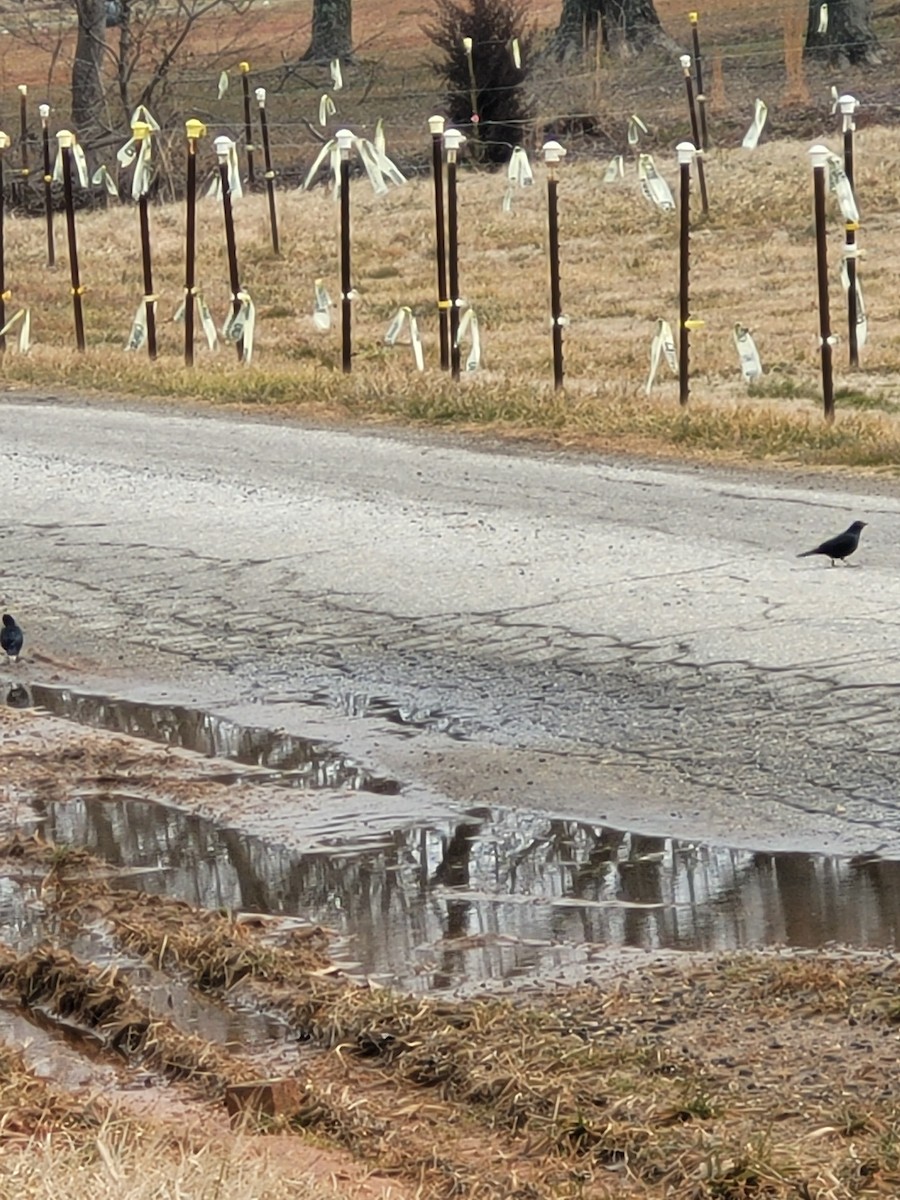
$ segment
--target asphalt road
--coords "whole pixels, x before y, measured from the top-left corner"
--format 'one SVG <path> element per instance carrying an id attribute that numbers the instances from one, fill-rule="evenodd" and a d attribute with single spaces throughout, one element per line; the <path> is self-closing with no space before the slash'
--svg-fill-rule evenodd
<path id="1" fill-rule="evenodd" d="M 329 737 L 413 786 L 463 802 L 516 802 L 662 833 L 761 847 L 784 846 L 900 855 L 900 485 L 859 483 L 649 466 L 379 432 L 350 432 L 197 414 L 47 402 L 4 402 L 0 495 L 0 598 L 27 630 L 23 678 L 84 683 L 129 695 L 178 697 L 250 719 Z M 869 522 L 852 568 L 795 555 L 858 518 Z"/>

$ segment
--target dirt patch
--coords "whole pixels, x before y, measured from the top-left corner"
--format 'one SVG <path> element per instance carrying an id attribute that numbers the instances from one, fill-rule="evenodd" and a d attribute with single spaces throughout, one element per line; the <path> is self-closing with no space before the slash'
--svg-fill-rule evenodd
<path id="1" fill-rule="evenodd" d="M 295 1108 L 241 1138 L 241 1161 L 259 1154 L 282 1163 L 281 1175 L 318 1162 L 310 1188 L 325 1186 L 322 1166 L 342 1176 L 343 1194 L 483 1197 L 840 1197 L 896 1193 L 900 1183 L 900 1114 L 891 1084 L 900 1024 L 900 968 L 890 955 L 842 952 L 646 957 L 638 968 L 608 966 L 577 987 L 538 985 L 464 1001 L 400 994 L 347 974 L 330 957 L 328 931 L 279 918 L 202 909 L 164 895 L 140 895 L 110 877 L 109 867 L 76 847 L 59 847 L 19 835 L 0 846 L 0 884 L 27 887 L 63 944 L 71 930 L 102 927 L 124 959 L 136 953 L 172 981 L 227 1009 L 277 1014 L 291 1034 L 282 1072 L 299 1083 Z M 149 1011 L 114 962 L 101 969 L 61 944 L 23 949 L 4 946 L 0 963 L 3 1004 L 60 1029 L 86 1054 L 115 1056 L 124 1069 L 189 1083 L 184 1099 L 229 1143 L 219 1098 L 228 1083 L 255 1078 L 253 1057 L 197 1035 L 191 1037 Z M 0 1071 L 6 1135 L 21 1145 L 38 1136 L 64 1140 L 103 1169 L 102 1128 L 116 1117 L 115 1101 L 90 1101 L 30 1071 L 10 1049 L 0 1047 Z M 56 748 L 48 737 L 42 764 L 5 741 L 6 789 L 51 782 L 59 798 L 77 790 L 87 772 L 153 769 L 164 786 L 188 770 L 187 756 L 138 750 L 127 740 L 74 732 Z M 186 1146 L 183 1114 L 168 1135 L 173 1154 Z"/>

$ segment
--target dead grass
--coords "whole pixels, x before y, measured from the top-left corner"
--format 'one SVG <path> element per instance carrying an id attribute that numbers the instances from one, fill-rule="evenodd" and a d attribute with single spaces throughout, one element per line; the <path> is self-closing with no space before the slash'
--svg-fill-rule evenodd
<path id="1" fill-rule="evenodd" d="M 252 195 L 236 205 L 241 275 L 260 309 L 257 362 L 239 370 L 229 346 L 215 358 L 200 350 L 194 372 L 181 367 L 181 328 L 170 321 L 183 293 L 181 206 L 157 206 L 152 215 L 162 355 L 156 365 L 122 351 L 141 291 L 136 213 L 131 206 L 79 215 L 79 241 L 86 295 L 88 354 L 75 356 L 62 221 L 56 222 L 60 269 L 46 270 L 42 221 L 14 219 L 7 230 L 7 275 L 17 304 L 33 308 L 36 345 L 28 359 L 9 352 L 0 370 L 8 386 L 231 404 L 330 420 L 413 422 L 659 455 L 869 467 L 895 464 L 899 447 L 893 392 L 900 381 L 891 289 L 900 254 L 892 237 L 898 133 L 869 126 L 857 136 L 857 172 L 863 216 L 861 277 L 871 323 L 861 376 L 843 374 L 844 347 L 837 347 L 838 386 L 866 399 L 844 403 L 835 431 L 823 429 L 819 418 L 814 265 L 807 142 L 765 141 L 755 153 L 715 149 L 706 157 L 712 217 L 693 234 L 693 310 L 707 325 L 692 338 L 692 410 L 679 413 L 673 380 L 664 377 L 648 400 L 643 391 L 654 321 L 677 315 L 676 218 L 649 208 L 639 195 L 632 169 L 622 183 L 601 184 L 606 154 L 625 149 L 623 112 L 641 111 L 659 168 L 674 184 L 673 145 L 688 132 L 679 71 L 673 67 L 670 88 L 659 86 L 665 58 L 651 53 L 637 63 L 606 55 L 600 63 L 542 64 L 536 81 L 541 119 L 570 146 L 560 185 L 567 391 L 552 396 L 543 179 L 515 196 L 511 216 L 500 211 L 506 180 L 463 168 L 460 191 L 461 280 L 484 328 L 484 370 L 455 388 L 437 373 L 430 180 L 422 177 L 376 201 L 362 179 L 353 184 L 354 375 L 341 377 L 338 333 L 316 334 L 310 319 L 314 279 L 322 275 L 333 297 L 339 295 L 335 206 L 327 189 L 278 192 L 284 260 L 271 257 L 264 196 Z M 768 139 L 789 128 L 829 129 L 833 149 L 841 142 L 827 108 L 830 76 L 801 62 L 805 8 L 799 1 L 763 12 L 729 0 L 700 15 L 704 50 L 712 69 L 711 127 L 714 146 L 738 142 L 759 93 L 770 102 Z M 239 125 L 240 89 L 233 87 L 219 105 L 214 98 L 217 69 L 230 65 L 234 38 L 250 38 L 241 53 L 274 87 L 270 119 L 279 170 L 299 179 L 319 147 L 308 127 L 328 73 L 312 67 L 277 76 L 301 51 L 309 34 L 309 11 L 275 0 L 248 28 L 218 14 L 203 34 L 192 66 L 172 75 L 160 114 L 171 130 L 191 111 L 234 133 Z M 387 121 L 388 150 L 412 166 L 427 162 L 426 116 L 439 104 L 422 26 L 428 8 L 415 6 L 396 22 L 373 0 L 356 0 L 353 18 L 359 53 L 340 98 L 340 121 L 370 133 L 378 116 Z M 220 324 L 229 305 L 220 206 L 205 198 L 200 204 L 200 282 Z M 382 337 L 393 312 L 411 305 L 425 336 L 428 372 L 416 374 L 409 345 L 386 349 Z M 740 381 L 731 333 L 736 320 L 752 328 L 767 375 L 749 392 Z M 48 46 L 17 44 L 16 77 L 37 84 L 49 67 Z M 842 296 L 837 280 L 841 222 L 835 217 L 831 240 L 833 327 L 843 331 Z M 659 0 L 659 15 L 674 37 L 689 41 L 685 10 L 672 0 Z M 531 11 L 541 30 L 553 27 L 559 2 L 536 0 Z M 181 171 L 180 133 L 170 148 L 167 169 Z M 880 103 L 866 78 L 868 120 Z M 203 144 L 202 173 L 212 169 L 209 142 Z M 12 29 L 21 18 L 18 5 L 7 5 Z M 65 76 L 66 50 L 54 68 Z"/>
<path id="2" fill-rule="evenodd" d="M 110 1117 L 88 1136 L 45 1132 L 6 1146 L 0 1158 L 0 1200 L 58 1200 L 63 1193 L 72 1200 L 154 1200 L 159 1197 L 239 1197 L 243 1200 L 366 1200 L 377 1194 L 387 1198 L 392 1193 L 372 1189 L 347 1179 L 319 1178 L 320 1172 L 304 1169 L 277 1143 L 270 1148 L 249 1136 L 219 1137 L 202 1141 L 163 1129 L 152 1130 L 135 1122 Z M 29 1075 L 22 1071 L 18 1076 L 19 1085 Z"/>
<path id="3" fill-rule="evenodd" d="M 36 345 L 27 357 L 8 351 L 1 371 L 8 387 L 87 390 L 122 396 L 177 397 L 337 419 L 413 422 L 550 438 L 562 443 L 656 453 L 866 466 L 896 463 L 900 437 L 892 396 L 897 380 L 892 288 L 900 257 L 892 231 L 892 164 L 900 133 L 868 129 L 857 138 L 865 258 L 861 272 L 871 324 L 862 373 L 844 374 L 838 346 L 838 384 L 868 397 L 828 430 L 819 419 L 814 266 L 806 146 L 791 143 L 764 144 L 757 152 L 723 151 L 709 156 L 712 217 L 692 237 L 693 309 L 707 324 L 692 339 L 692 403 L 687 415 L 678 410 L 674 380 L 663 378 L 649 399 L 643 394 L 655 318 L 676 318 L 676 220 L 644 204 L 633 180 L 602 186 L 602 164 L 584 160 L 567 164 L 560 186 L 564 306 L 572 321 L 565 338 L 567 388 L 563 396 L 552 393 L 543 186 L 518 193 L 511 216 L 500 211 L 505 179 L 467 170 L 460 183 L 462 288 L 478 311 L 484 334 L 484 369 L 454 386 L 436 368 L 430 183 L 420 179 L 377 200 L 364 180 L 353 184 L 355 360 L 350 380 L 340 375 L 338 330 L 317 334 L 311 320 L 313 281 L 320 275 L 337 296 L 336 208 L 327 190 L 279 195 L 285 259 L 274 260 L 268 242 L 264 197 L 250 196 L 236 205 L 242 278 L 259 306 L 256 362 L 241 369 L 228 346 L 214 356 L 198 347 L 198 366 L 190 372 L 180 364 L 182 329 L 171 322 L 182 288 L 182 209 L 172 204 L 152 212 L 162 355 L 156 364 L 122 349 L 140 292 L 136 212 L 129 206 L 79 217 L 82 276 L 86 283 L 87 354 L 75 354 L 65 265 L 53 273 L 44 266 L 43 228 L 38 221 L 12 221 L 7 238 L 8 275 L 16 303 L 32 307 Z M 200 280 L 219 322 L 228 300 L 220 207 L 206 198 L 200 202 Z M 394 311 L 406 303 L 417 313 L 425 337 L 428 371 L 417 374 L 409 346 L 384 347 L 383 334 Z M 752 328 L 767 374 L 752 391 L 741 384 L 731 333 L 736 320 Z M 833 220 L 832 263 L 836 277 L 841 224 Z M 834 326 L 842 327 L 839 289 L 834 287 Z M 671 162 L 658 163 L 675 183 Z"/>
<path id="4" fill-rule="evenodd" d="M 287 1123 L 296 1130 L 314 1130 L 404 1180 L 418 1180 L 421 1197 L 632 1198 L 682 1200 L 820 1197 L 843 1200 L 863 1194 L 892 1195 L 900 1185 L 900 1112 L 891 1088 L 872 1085 L 881 1063 L 892 1060 L 900 987 L 897 964 L 887 955 L 829 953 L 736 955 L 660 961 L 639 971 L 568 988 L 464 1001 L 408 997 L 346 980 L 306 946 L 275 938 L 267 921 L 236 923 L 224 914 L 201 913 L 161 897 L 140 897 L 91 877 L 84 856 L 68 860 L 40 842 L 13 840 L 0 855 L 50 869 L 43 896 L 73 924 L 107 921 L 130 948 L 232 1003 L 281 1011 L 306 1046 L 302 1101 Z M 94 1157 L 101 1136 L 94 1130 L 77 1144 Z M 209 970 L 224 957 L 240 971 Z"/>

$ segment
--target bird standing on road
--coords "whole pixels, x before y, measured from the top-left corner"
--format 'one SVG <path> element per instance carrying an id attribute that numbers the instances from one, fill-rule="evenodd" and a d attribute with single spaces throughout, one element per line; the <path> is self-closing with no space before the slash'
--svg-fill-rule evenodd
<path id="1" fill-rule="evenodd" d="M 803 557 L 818 555 L 828 556 L 831 560 L 831 566 L 835 565 L 836 560 L 844 561 L 857 549 L 861 533 L 867 522 L 856 520 L 842 533 L 825 541 L 815 548 L 797 555 Z"/>
<path id="2" fill-rule="evenodd" d="M 18 662 L 24 641 L 24 633 L 11 615 L 7 613 L 2 615 L 2 631 L 0 631 L 0 646 L 11 661 Z"/>

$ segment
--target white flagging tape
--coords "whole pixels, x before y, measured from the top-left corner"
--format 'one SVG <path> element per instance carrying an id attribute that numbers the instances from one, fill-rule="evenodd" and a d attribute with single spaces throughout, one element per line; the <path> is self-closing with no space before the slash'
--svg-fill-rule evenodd
<path id="1" fill-rule="evenodd" d="M 151 124 L 152 118 L 145 123 L 151 126 L 150 132 L 140 139 L 133 137 L 126 142 L 117 153 L 117 160 L 122 170 L 134 165 L 131 191 L 132 199 L 136 201 L 148 191 L 153 178 L 152 157 L 152 134 L 154 125 L 159 128 L 155 121 Z M 146 113 L 147 117 L 151 116 L 142 105 L 136 112 Z"/>
<path id="2" fill-rule="evenodd" d="M 86 158 L 83 148 L 76 142 L 71 145 L 72 160 L 79 185 L 86 189 L 89 185 L 89 176 Z M 62 182 L 63 178 L 62 167 L 62 159 L 63 151 L 61 147 L 57 151 L 52 174 L 52 179 L 56 182 Z"/>
<path id="3" fill-rule="evenodd" d="M 236 344 L 243 341 L 242 362 L 249 365 L 252 360 L 256 315 L 255 305 L 249 294 L 242 289 L 232 298 L 240 301 L 240 306 L 237 312 L 232 311 L 227 318 L 222 328 L 223 339 Z"/>
<path id="4" fill-rule="evenodd" d="M 371 184 L 376 195 L 383 195 L 388 190 L 386 180 L 400 186 L 408 181 L 392 161 L 376 143 L 365 138 L 355 137 L 353 143 L 359 155 Z M 311 167 L 302 185 L 303 190 L 309 189 L 327 158 L 334 183 L 334 194 L 336 199 L 339 194 L 339 176 L 340 154 L 335 139 L 330 139 L 322 147 Z"/>
<path id="5" fill-rule="evenodd" d="M 425 371 L 423 348 L 416 318 L 409 306 L 404 306 L 399 309 L 392 319 L 384 337 L 385 343 L 389 346 L 394 346 L 397 342 L 407 321 L 409 328 L 410 341 L 416 366 L 419 371 Z"/>
<path id="6" fill-rule="evenodd" d="M 674 199 L 667 183 L 659 174 L 650 155 L 642 153 L 639 157 L 638 170 L 641 191 L 643 196 L 664 211 L 674 211 L 675 207 Z"/>
<path id="7" fill-rule="evenodd" d="M 31 347 L 31 307 L 24 307 L 14 313 L 0 330 L 0 337 L 5 336 L 19 323 L 18 349 L 20 353 L 27 354 Z"/>
<path id="8" fill-rule="evenodd" d="M 477 370 L 481 361 L 481 347 L 480 330 L 477 315 L 473 308 L 467 308 L 460 321 L 456 341 L 456 347 L 460 348 L 467 335 L 470 341 L 469 353 L 465 363 L 465 371 L 470 372 Z"/>
<path id="9" fill-rule="evenodd" d="M 91 178 L 92 185 L 97 186 L 103 185 L 109 195 L 117 199 L 119 198 L 118 189 L 116 183 L 106 165 L 101 165 L 94 173 Z"/>
<path id="10" fill-rule="evenodd" d="M 657 319 L 656 329 L 651 346 L 651 361 L 648 379 L 645 387 L 646 395 L 650 394 L 661 361 L 663 357 L 674 375 L 678 373 L 678 365 L 675 345 L 671 327 L 669 323 L 663 319 Z"/>
<path id="11" fill-rule="evenodd" d="M 343 86 L 342 74 L 340 60 L 336 58 L 330 62 L 330 73 L 332 81 L 332 87 L 335 92 L 342 90 Z"/>
<path id="12" fill-rule="evenodd" d="M 763 100 L 757 98 L 755 102 L 754 116 L 750 127 L 742 140 L 742 148 L 747 149 L 756 149 L 767 120 L 768 110 L 767 106 Z"/>
<path id="13" fill-rule="evenodd" d="M 228 71 L 222 70 L 219 76 L 217 88 L 217 96 L 218 100 L 222 100 L 229 88 L 229 80 Z"/>
<path id="14" fill-rule="evenodd" d="M 612 158 L 606 168 L 603 178 L 603 182 L 608 184 L 614 182 L 618 179 L 624 177 L 624 157 L 621 153 Z"/>
<path id="15" fill-rule="evenodd" d="M 522 188 L 532 186 L 534 179 L 533 172 L 526 151 L 520 145 L 513 148 L 507 171 L 507 186 L 502 205 L 502 210 L 507 213 L 512 212 L 512 202 L 514 191 L 516 187 Z"/>
<path id="16" fill-rule="evenodd" d="M 227 175 L 229 191 L 232 199 L 241 199 L 244 193 L 240 173 L 240 168 L 237 143 L 233 142 L 228 150 L 227 163 Z M 222 193 L 220 172 L 217 168 L 214 174 L 209 188 L 206 197 L 221 198 Z"/>
<path id="17" fill-rule="evenodd" d="M 322 278 L 316 278 L 315 283 L 315 299 L 312 317 L 314 325 L 319 331 L 326 332 L 331 328 L 333 303 L 325 286 Z"/>
<path id="18" fill-rule="evenodd" d="M 199 320 L 210 350 L 216 352 L 219 348 L 218 334 L 215 323 L 208 306 L 202 294 L 195 290 L 194 294 Z M 183 322 L 187 300 L 191 298 L 186 298 L 178 307 L 173 316 L 173 322 Z"/>
<path id="19" fill-rule="evenodd" d="M 852 187 L 845 171 L 843 160 L 835 154 L 829 154 L 828 159 L 829 189 L 836 196 L 844 221 L 849 224 L 858 224 L 860 219 L 858 210 Z"/>
<path id="20" fill-rule="evenodd" d="M 124 348 L 126 352 L 140 350 L 145 345 L 147 329 L 147 298 L 143 298 L 139 304 L 131 328 L 128 339 Z"/>
<path id="21" fill-rule="evenodd" d="M 858 275 L 856 281 L 857 325 L 857 345 L 860 350 L 865 346 L 867 339 L 867 317 Z M 840 273 L 842 285 L 845 291 L 849 293 L 850 281 L 846 258 L 841 263 Z"/>
<path id="22" fill-rule="evenodd" d="M 646 126 L 639 116 L 633 114 L 629 117 L 627 129 L 627 140 L 629 147 L 635 148 L 639 142 L 641 133 L 647 133 L 648 131 Z"/>
<path id="23" fill-rule="evenodd" d="M 329 117 L 335 115 L 336 111 L 336 106 L 331 96 L 326 93 L 322 95 L 319 105 L 318 122 L 323 128 L 327 125 Z"/>
<path id="24" fill-rule="evenodd" d="M 738 354 L 742 376 L 745 382 L 750 383 L 762 376 L 763 370 L 759 354 L 753 338 L 748 328 L 736 321 L 733 332 L 734 341 Z"/>

